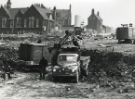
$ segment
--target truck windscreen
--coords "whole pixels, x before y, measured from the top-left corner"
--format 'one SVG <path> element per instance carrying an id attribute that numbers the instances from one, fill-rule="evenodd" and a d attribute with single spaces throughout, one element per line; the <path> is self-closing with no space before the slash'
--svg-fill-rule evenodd
<path id="1" fill-rule="evenodd" d="M 72 62 L 76 62 L 77 60 L 77 55 L 59 55 L 58 59 L 59 63 L 61 61 Z"/>

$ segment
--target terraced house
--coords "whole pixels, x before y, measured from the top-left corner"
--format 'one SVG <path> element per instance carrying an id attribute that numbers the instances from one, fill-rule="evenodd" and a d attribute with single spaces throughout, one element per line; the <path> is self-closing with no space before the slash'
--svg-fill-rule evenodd
<path id="1" fill-rule="evenodd" d="M 101 33 L 102 31 L 102 25 L 103 21 L 99 14 L 99 13 L 98 11 L 96 15 L 94 9 L 92 9 L 91 14 L 88 18 L 88 23 L 87 28 L 94 30 L 98 31 L 97 32 L 97 33 Z"/>
<path id="2" fill-rule="evenodd" d="M 42 4 L 36 4 L 29 6 L 31 7 L 19 8 L 12 8 L 11 6 L 11 2 L 12 1 L 8 0 L 6 6 L 2 6 L 1 4 L 0 11 L 0 33 L 19 33 L 17 34 L 24 33 L 36 33 L 40 34 L 49 33 L 56 25 L 55 22 L 56 24 L 57 19 L 61 19 L 61 16 L 64 16 L 63 21 L 64 23 L 59 23 L 59 25 L 57 24 L 57 26 L 62 25 L 67 24 L 66 21 L 67 23 L 66 19 L 71 25 L 71 18 L 67 18 L 66 16 L 72 16 L 67 14 L 72 14 L 70 13 L 64 14 L 66 13 L 61 11 L 59 12 L 60 16 L 56 16 L 57 9 L 53 10 L 49 9 Z M 55 10 L 55 14 L 54 12 Z"/>

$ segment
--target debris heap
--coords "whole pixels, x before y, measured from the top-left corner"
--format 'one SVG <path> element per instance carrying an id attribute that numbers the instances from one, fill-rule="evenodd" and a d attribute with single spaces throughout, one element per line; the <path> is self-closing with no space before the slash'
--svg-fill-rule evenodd
<path id="1" fill-rule="evenodd" d="M 89 78 L 89 82 L 97 83 L 101 85 L 102 86 L 109 86 L 114 87 L 113 85 L 115 81 L 121 82 L 124 81 L 132 81 L 132 71 L 134 67 L 135 63 L 135 55 L 124 55 L 123 53 L 117 52 L 102 52 L 98 50 L 90 50 L 84 49 L 81 51 L 83 56 L 85 56 L 90 55 L 91 59 L 91 62 L 89 64 L 89 69 L 90 73 Z M 116 83 L 115 84 L 116 86 Z"/>

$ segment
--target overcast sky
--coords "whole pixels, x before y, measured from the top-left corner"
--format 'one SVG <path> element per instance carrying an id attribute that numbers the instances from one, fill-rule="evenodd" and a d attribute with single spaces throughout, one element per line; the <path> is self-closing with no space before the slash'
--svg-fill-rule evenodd
<path id="1" fill-rule="evenodd" d="M 69 6 L 71 3 L 72 7 L 72 24 L 74 24 L 74 21 L 75 15 L 80 15 L 83 22 L 84 19 L 85 25 L 87 25 L 87 18 L 91 15 L 91 11 L 93 7 L 95 10 L 95 12 L 96 14 L 98 10 L 100 13 L 100 15 L 103 20 L 103 24 L 108 26 L 115 27 L 120 26 L 120 24 L 126 24 L 133 23 L 134 27 L 135 25 L 135 0 L 11 0 L 12 4 L 12 8 L 21 7 L 29 7 L 32 5 L 30 4 L 38 3 L 42 3 L 47 7 L 52 9 L 55 5 L 57 9 L 69 9 Z M 2 4 L 2 5 L 6 4 L 7 0 L 0 0 L 0 4 Z"/>

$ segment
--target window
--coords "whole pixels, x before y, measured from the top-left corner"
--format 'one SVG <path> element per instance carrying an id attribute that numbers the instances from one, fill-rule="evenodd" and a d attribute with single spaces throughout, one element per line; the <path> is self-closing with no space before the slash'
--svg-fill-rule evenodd
<path id="1" fill-rule="evenodd" d="M 32 17 L 29 17 L 29 28 L 34 28 L 34 20 L 35 20 L 34 16 L 30 16 Z"/>
<path id="2" fill-rule="evenodd" d="M 49 18 L 51 21 L 52 19 L 52 15 L 50 13 Z"/>
<path id="3" fill-rule="evenodd" d="M 36 26 L 38 29 L 39 25 L 39 19 L 36 19 Z"/>
<path id="4" fill-rule="evenodd" d="M 24 26 L 26 29 L 27 25 L 27 19 L 24 19 Z"/>
<path id="5" fill-rule="evenodd" d="M 32 25 L 31 21 L 31 17 L 29 17 L 29 28 L 31 28 L 31 23 Z"/>
<path id="6" fill-rule="evenodd" d="M 13 21 L 11 19 L 10 24 L 10 28 L 13 28 Z"/>
<path id="7" fill-rule="evenodd" d="M 16 27 L 19 28 L 21 27 L 21 17 L 17 17 L 16 20 Z"/>
<path id="8" fill-rule="evenodd" d="M 43 24 L 44 26 L 48 26 L 48 21 L 46 20 L 44 20 Z"/>
<path id="9" fill-rule="evenodd" d="M 8 18 L 4 17 L 2 19 L 2 28 L 6 28 L 7 26 L 7 19 Z"/>
<path id="10" fill-rule="evenodd" d="M 53 25 L 51 21 L 50 22 L 50 27 L 51 29 Z"/>

